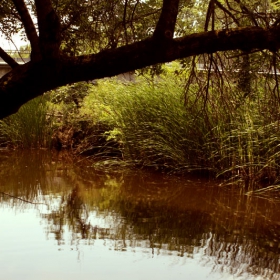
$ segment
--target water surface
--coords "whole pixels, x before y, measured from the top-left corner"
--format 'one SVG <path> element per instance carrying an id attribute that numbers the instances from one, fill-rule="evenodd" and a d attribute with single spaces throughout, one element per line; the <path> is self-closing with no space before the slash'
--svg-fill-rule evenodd
<path id="1" fill-rule="evenodd" d="M 136 279 L 279 279 L 280 233 L 280 208 L 274 194 L 265 197 L 241 195 L 239 191 L 220 187 L 215 183 L 196 178 L 183 178 L 132 170 L 118 170 L 110 171 L 105 168 L 91 168 L 88 163 L 74 159 L 66 154 L 32 151 L 21 153 L 11 153 L 0 151 L 0 279 Z"/>

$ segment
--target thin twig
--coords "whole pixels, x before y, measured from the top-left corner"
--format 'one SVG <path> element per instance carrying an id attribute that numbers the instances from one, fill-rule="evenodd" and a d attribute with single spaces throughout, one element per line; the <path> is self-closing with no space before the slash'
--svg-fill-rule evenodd
<path id="1" fill-rule="evenodd" d="M 0 191 L 1 194 L 14 198 L 22 201 L 27 203 L 34 204 L 39 204 L 48 205 L 45 203 L 39 203 L 30 201 L 20 198 L 16 196 L 11 195 L 7 193 Z"/>

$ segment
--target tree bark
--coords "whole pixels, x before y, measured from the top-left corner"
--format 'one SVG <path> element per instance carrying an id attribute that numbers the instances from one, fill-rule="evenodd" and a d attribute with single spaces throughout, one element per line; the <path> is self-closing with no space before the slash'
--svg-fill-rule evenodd
<path id="1" fill-rule="evenodd" d="M 41 52 L 44 59 L 55 59 L 60 55 L 59 51 L 61 40 L 60 36 L 61 28 L 59 19 L 53 8 L 50 0 L 35 0 L 35 2 L 37 13 L 39 32 L 40 36 L 39 37 L 39 43 Z"/>
<path id="2" fill-rule="evenodd" d="M 178 12 L 179 0 L 163 0 L 163 5 L 161 14 L 154 32 L 153 37 L 156 40 L 161 40 L 172 39 L 174 34 L 176 21 Z"/>

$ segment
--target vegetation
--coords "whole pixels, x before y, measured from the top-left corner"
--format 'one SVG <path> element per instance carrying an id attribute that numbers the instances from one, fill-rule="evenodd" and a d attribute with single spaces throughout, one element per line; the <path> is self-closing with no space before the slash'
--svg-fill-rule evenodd
<path id="1" fill-rule="evenodd" d="M 70 148 L 79 153 L 103 160 L 104 164 L 129 164 L 177 173 L 196 171 L 210 173 L 218 177 L 226 178 L 228 183 L 238 183 L 251 189 L 257 185 L 277 184 L 279 172 L 279 70 L 279 4 L 274 1 L 220 1 L 214 0 L 186 1 L 172 0 L 154 1 L 89 1 L 4 0 L 0 12 L 0 32 L 8 39 L 22 28 L 30 44 L 31 61 L 24 65 L 19 65 L 14 59 L 17 55 L 8 53 L 0 48 L 0 57 L 10 65 L 13 70 L 0 79 L 0 118 L 4 118 L 20 109 L 18 113 L 2 120 L 0 127 L 2 143 L 20 147 L 43 147 Z M 102 81 L 98 79 L 136 70 L 138 75 L 132 83 L 127 83 L 119 79 Z M 178 60 L 175 69 L 162 63 Z M 37 23 L 33 24 L 33 18 L 38 18 Z"/>
<path id="2" fill-rule="evenodd" d="M 215 73 L 211 76 L 208 99 L 202 95 L 199 99 L 197 91 L 202 89 L 192 83 L 187 89 L 189 94 L 185 93 L 191 74 L 191 70 L 181 67 L 178 63 L 167 65 L 161 69 L 161 75 L 153 76 L 146 74 L 136 75 L 133 82 L 127 82 L 119 78 L 106 80 L 95 83 L 80 83 L 54 91 L 43 98 L 33 100 L 22 107 L 18 113 L 3 120 L 0 126 L 0 131 L 5 143 L 19 147 L 41 147 L 52 146 L 58 148 L 71 148 L 75 153 L 87 155 L 96 167 L 102 168 L 126 165 L 149 168 L 171 173 L 182 174 L 197 172 L 224 179 L 224 183 L 237 184 L 249 190 L 271 185 L 277 186 L 279 182 L 279 147 L 280 142 L 279 109 L 275 101 L 275 96 L 266 94 L 266 88 L 273 85 L 274 79 L 268 85 L 266 77 L 259 75 L 251 78 L 250 94 L 244 97 L 244 92 L 238 83 L 231 82 L 220 91 L 220 85 L 215 83 Z M 201 70 L 201 78 L 208 74 Z M 232 80 L 237 79 L 233 75 Z"/>
<path id="3" fill-rule="evenodd" d="M 275 183 L 279 181 L 279 123 L 278 119 L 279 111 L 276 106 L 273 114 L 268 114 L 267 109 L 268 104 L 273 102 L 273 97 L 269 100 L 265 99 L 264 89 L 261 85 L 262 77 L 258 78 L 256 83 L 252 83 L 252 88 L 259 91 L 253 95 L 246 98 L 240 103 L 240 85 L 231 86 L 230 90 L 237 94 L 230 93 L 228 101 L 225 96 L 229 90 L 223 92 L 226 103 L 222 100 L 217 88 L 212 87 L 211 95 L 205 104 L 205 98 L 198 99 L 196 94 L 188 94 L 189 98 L 184 105 L 186 79 L 183 75 L 175 76 L 173 71 L 165 73 L 152 81 L 138 78 L 135 83 L 123 83 L 117 80 L 107 80 L 95 87 L 87 97 L 85 97 L 82 109 L 83 114 L 95 114 L 96 119 L 109 125 L 110 130 L 106 132 L 107 139 L 114 139 L 118 142 L 124 160 L 139 166 L 151 167 L 169 172 L 184 173 L 195 171 L 206 172 L 221 178 L 226 178 L 228 183 L 239 184 L 249 189 Z M 189 88 L 189 92 L 196 92 L 197 87 L 193 85 Z M 185 72 L 187 79 L 189 74 Z"/>
<path id="4" fill-rule="evenodd" d="M 0 121 L 1 140 L 1 144 L 6 146 L 26 148 L 33 148 L 50 147 L 54 128 L 52 111 L 50 106 L 48 103 L 48 99 L 46 95 L 42 97 L 38 97 L 32 100 L 23 106 L 17 113 L 6 118 Z"/>

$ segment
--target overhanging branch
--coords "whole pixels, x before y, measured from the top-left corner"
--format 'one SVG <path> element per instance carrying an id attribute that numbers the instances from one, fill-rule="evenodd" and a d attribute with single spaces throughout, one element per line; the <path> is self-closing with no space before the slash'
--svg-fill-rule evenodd
<path id="1" fill-rule="evenodd" d="M 121 73 L 130 71 L 159 63 L 169 62 L 178 59 L 206 53 L 214 53 L 220 51 L 236 50 L 239 49 L 247 51 L 257 49 L 261 50 L 266 49 L 273 51 L 280 48 L 280 27 L 268 30 L 260 27 L 249 27 L 245 28 L 239 28 L 228 30 L 219 30 L 192 34 L 184 37 L 171 40 L 168 44 L 163 44 L 159 47 L 151 38 L 146 40 L 112 50 L 108 50 L 92 55 L 82 56 L 71 58 L 66 58 L 64 64 L 68 66 L 62 71 L 65 71 L 65 79 L 71 79 L 72 82 L 95 79 L 117 75 Z"/>
<path id="2" fill-rule="evenodd" d="M 158 45 L 153 38 L 148 39 L 121 47 L 100 52 L 101 53 L 85 56 L 73 57 L 61 56 L 50 61 L 43 60 L 37 63 L 30 62 L 16 68 L 0 79 L 0 119 L 17 111 L 19 107 L 29 100 L 51 89 L 71 83 L 114 76 L 119 74 L 159 63 L 169 62 L 176 59 L 188 57 L 201 54 L 240 49 L 246 51 L 258 49 L 259 50 L 267 49 L 273 51 L 280 49 L 280 27 L 274 27 L 270 29 L 266 29 L 259 27 L 249 27 L 229 30 L 220 30 L 198 33 L 179 38 L 168 40 L 169 44 Z"/>
<path id="3" fill-rule="evenodd" d="M 18 66 L 19 64 L 8 54 L 0 47 L 0 57 L 12 68 L 14 68 Z"/>

